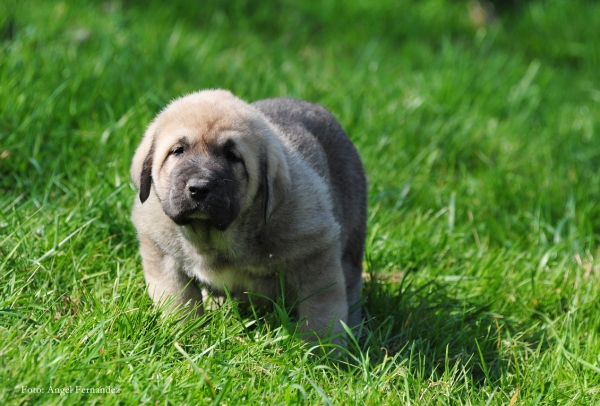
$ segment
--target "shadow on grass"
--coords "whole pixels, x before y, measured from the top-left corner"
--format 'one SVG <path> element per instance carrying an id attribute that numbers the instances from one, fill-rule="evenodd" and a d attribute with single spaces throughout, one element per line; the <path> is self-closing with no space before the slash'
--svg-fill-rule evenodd
<path id="1" fill-rule="evenodd" d="M 397 283 L 393 283 L 373 277 L 366 281 L 363 296 L 367 298 L 367 303 L 363 306 L 365 323 L 360 344 L 363 351 L 369 350 L 373 357 L 373 362 L 380 362 L 384 357 L 395 355 L 403 359 L 410 359 L 413 366 L 419 368 L 421 377 L 435 379 L 457 364 L 470 374 L 472 383 L 496 382 L 506 370 L 510 368 L 508 359 L 503 354 L 501 340 L 506 337 L 506 330 L 511 331 L 515 323 L 509 319 L 490 311 L 492 302 L 480 303 L 477 298 L 461 298 L 453 292 L 455 284 L 432 281 L 421 286 L 412 286 L 410 272 Z"/>

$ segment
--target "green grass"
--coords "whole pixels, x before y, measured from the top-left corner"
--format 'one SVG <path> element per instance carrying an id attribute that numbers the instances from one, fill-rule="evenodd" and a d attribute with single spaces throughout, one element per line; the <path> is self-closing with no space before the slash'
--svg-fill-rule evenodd
<path id="1" fill-rule="evenodd" d="M 473 28 L 464 1 L 283 1 L 278 3 L 239 1 L 187 2 L 78 2 L 6 0 L 0 6 L 0 404 L 360 404 L 507 405 L 600 405 L 600 3 L 581 0 L 529 1 L 506 13 L 491 27 Z M 198 321 L 163 317 L 147 297 L 134 229 L 128 218 L 135 191 L 128 178 L 129 161 L 147 123 L 172 98 L 202 88 L 225 87 L 248 101 L 277 96 L 291 96 L 323 103 L 337 116 L 361 152 L 369 177 L 369 230 L 365 266 L 370 278 L 364 289 L 366 319 L 362 338 L 337 357 L 326 357 L 294 336 L 294 324 L 285 309 L 255 315 L 229 302 Z M 120 391 L 112 394 L 75 393 L 109 386 Z M 73 394 L 48 393 L 50 388 L 72 388 Z"/>

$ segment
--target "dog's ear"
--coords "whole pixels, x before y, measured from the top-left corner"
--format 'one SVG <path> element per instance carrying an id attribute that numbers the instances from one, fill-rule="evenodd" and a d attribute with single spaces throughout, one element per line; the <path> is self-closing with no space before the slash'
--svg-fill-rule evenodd
<path id="1" fill-rule="evenodd" d="M 265 145 L 261 154 L 260 167 L 262 180 L 263 196 L 263 211 L 265 224 L 272 214 L 284 199 L 288 191 L 291 180 L 288 166 L 281 143 L 275 136 Z"/>
<path id="2" fill-rule="evenodd" d="M 139 197 L 141 202 L 144 203 L 149 196 L 151 188 L 152 180 L 151 175 L 154 150 L 154 143 L 152 143 L 150 150 L 146 156 L 143 163 L 139 183 Z"/>
<path id="3" fill-rule="evenodd" d="M 149 196 L 152 183 L 152 176 L 151 176 L 155 143 L 154 142 L 156 126 L 153 122 L 146 131 L 142 140 L 135 153 L 132 163 L 130 171 L 131 178 L 137 188 L 138 188 L 140 201 L 144 203 Z"/>

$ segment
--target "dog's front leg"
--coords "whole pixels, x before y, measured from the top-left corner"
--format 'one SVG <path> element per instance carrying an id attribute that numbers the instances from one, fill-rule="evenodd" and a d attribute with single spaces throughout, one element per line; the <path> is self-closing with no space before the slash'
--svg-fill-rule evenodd
<path id="1" fill-rule="evenodd" d="M 170 301 L 169 308 L 173 310 L 185 307 L 187 312 L 194 308 L 197 316 L 203 315 L 203 298 L 201 290 L 194 281 L 180 270 L 175 260 L 167 254 L 147 236 L 140 235 L 140 249 L 142 256 L 142 261 L 149 294 L 155 304 L 161 304 Z"/>

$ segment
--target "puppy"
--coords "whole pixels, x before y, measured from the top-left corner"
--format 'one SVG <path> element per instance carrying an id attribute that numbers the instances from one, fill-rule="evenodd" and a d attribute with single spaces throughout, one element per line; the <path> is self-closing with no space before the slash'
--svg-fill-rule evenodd
<path id="1" fill-rule="evenodd" d="M 139 192 L 134 203 L 132 220 L 137 230 L 143 266 L 150 295 L 155 303 L 171 298 L 173 306 L 193 305 L 200 314 L 203 310 L 202 287 L 217 295 L 228 291 L 234 297 L 243 299 L 254 293 L 253 303 L 261 296 L 276 298 L 280 284 L 279 273 L 283 274 L 286 296 L 295 302 L 302 329 L 308 340 L 342 332 L 342 321 L 353 327 L 361 322 L 361 309 L 356 309 L 349 315 L 349 309 L 358 302 L 362 283 L 362 262 L 366 229 L 367 189 L 363 167 L 359 154 L 334 117 L 320 105 L 293 99 L 268 99 L 249 104 L 223 90 L 205 90 L 172 101 L 149 125 L 133 159 L 130 175 Z"/>

